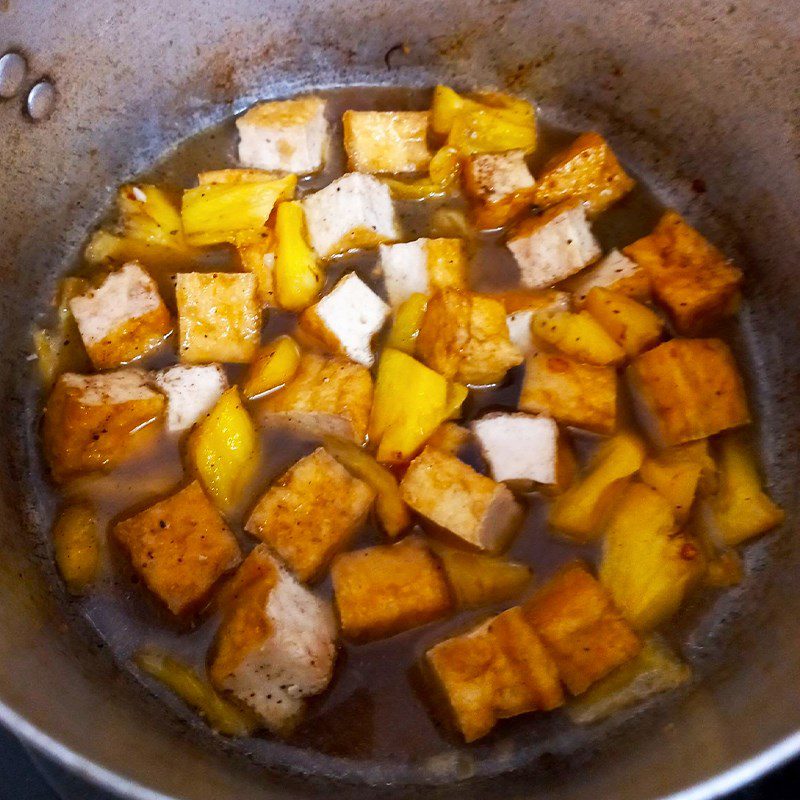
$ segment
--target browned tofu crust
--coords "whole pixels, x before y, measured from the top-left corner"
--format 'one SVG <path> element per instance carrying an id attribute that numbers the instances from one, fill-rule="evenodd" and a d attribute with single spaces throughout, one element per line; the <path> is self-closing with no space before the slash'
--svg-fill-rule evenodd
<path id="1" fill-rule="evenodd" d="M 327 357 L 314 353 L 305 353 L 294 376 L 284 388 L 269 396 L 259 405 L 257 413 L 262 422 L 274 415 L 281 415 L 291 422 L 317 433 L 337 435 L 361 443 L 365 440 L 373 398 L 373 381 L 369 369 L 341 357 Z"/>
<path id="2" fill-rule="evenodd" d="M 557 667 L 518 606 L 497 616 L 470 632 L 444 641 L 427 652 L 427 662 L 448 704 L 457 727 L 468 743 L 488 734 L 498 720 L 537 710 L 550 710 L 564 703 Z"/>
<path id="3" fill-rule="evenodd" d="M 69 385 L 62 374 L 48 398 L 44 414 L 43 429 L 44 447 L 53 478 L 60 482 L 85 472 L 110 470 L 135 454 L 152 441 L 159 431 L 166 404 L 164 396 L 155 392 L 146 397 L 102 404 L 88 404 L 81 401 L 82 389 Z"/>
<path id="4" fill-rule="evenodd" d="M 519 410 L 549 416 L 562 423 L 606 435 L 613 433 L 617 423 L 617 376 L 614 367 L 584 364 L 561 355 L 541 352 L 532 355 L 527 359 L 519 403 Z"/>
<path id="5" fill-rule="evenodd" d="M 719 339 L 674 339 L 644 353 L 634 360 L 627 371 L 628 380 L 650 434 L 661 446 L 673 446 L 710 436 L 725 430 L 747 424 L 750 420 L 747 401 L 741 377 L 729 347 Z"/>
<path id="6" fill-rule="evenodd" d="M 185 613 L 200 605 L 221 575 L 237 566 L 240 560 L 240 551 L 236 538 L 196 480 L 172 496 L 115 525 L 112 530 L 113 537 L 128 553 L 134 568 L 149 589 L 176 615 Z"/>
<path id="7" fill-rule="evenodd" d="M 553 156 L 546 164 L 538 180 L 535 195 L 535 203 L 542 207 L 549 207 L 567 199 L 576 199 L 587 204 L 589 215 L 596 215 L 614 204 L 631 190 L 635 183 L 625 172 L 607 142 L 597 132 L 588 132 L 579 136 L 569 147 Z"/>
<path id="8" fill-rule="evenodd" d="M 93 364 L 98 370 L 112 368 L 132 361 L 159 348 L 172 330 L 172 321 L 165 305 L 161 302 L 158 307 L 143 315 L 129 320 L 112 331 L 102 340 L 86 346 L 87 352 Z"/>
<path id="9" fill-rule="evenodd" d="M 637 654 L 641 647 L 641 642 L 613 604 L 607 591 L 579 562 L 563 568 L 522 607 L 526 618 L 542 640 L 550 655 L 557 664 L 561 679 L 573 695 L 580 694 L 595 682 Z"/>
<path id="10" fill-rule="evenodd" d="M 509 161 L 510 153 L 483 153 L 469 156 L 464 161 L 462 167 L 463 188 L 466 194 L 473 202 L 471 209 L 471 216 L 477 228 L 484 230 L 502 227 L 508 224 L 518 217 L 534 203 L 536 189 L 529 175 L 530 185 L 509 185 L 509 178 L 505 174 L 504 162 Z"/>
<path id="11" fill-rule="evenodd" d="M 339 555 L 334 561 L 331 570 L 335 601 L 344 635 L 354 640 L 363 641 L 387 637 L 408 629 L 422 625 L 444 616 L 451 611 L 452 602 L 447 584 L 440 564 L 423 542 L 412 538 L 393 545 L 378 546 Z"/>
<path id="12" fill-rule="evenodd" d="M 427 144 L 429 117 L 429 111 L 362 111 L 346 110 L 342 116 L 344 149 L 348 157 L 348 170 L 371 173 L 403 173 L 423 171 L 428 167 L 432 154 Z"/>
<path id="13" fill-rule="evenodd" d="M 421 361 L 450 380 L 475 385 L 484 385 L 499 382 L 510 368 L 522 363 L 523 355 L 510 340 L 505 308 L 502 303 L 492 298 L 469 292 L 452 289 L 446 289 L 437 293 L 429 300 L 418 335 L 416 352 Z"/>
<path id="14" fill-rule="evenodd" d="M 375 496 L 375 490 L 353 476 L 323 448 L 319 448 L 299 461 L 275 482 L 259 500 L 246 523 L 245 530 L 268 544 L 302 582 L 319 578 L 335 554 L 347 547 L 364 522 Z"/>
<path id="15" fill-rule="evenodd" d="M 623 249 L 624 254 L 638 263 L 648 273 L 655 298 L 668 310 L 678 331 L 683 334 L 696 334 L 736 310 L 743 274 L 722 253 L 693 228 L 675 211 L 667 211 L 662 217 L 653 232 Z"/>

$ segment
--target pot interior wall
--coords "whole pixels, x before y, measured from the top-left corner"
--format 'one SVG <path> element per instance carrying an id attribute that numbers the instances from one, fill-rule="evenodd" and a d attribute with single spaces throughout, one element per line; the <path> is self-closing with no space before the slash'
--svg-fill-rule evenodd
<path id="1" fill-rule="evenodd" d="M 43 3 L 10 0 L 0 7 L 0 46 L 25 52 L 34 73 L 51 75 L 59 93 L 53 118 L 35 125 L 23 117 L 18 99 L 0 103 L 0 271 L 0 333 L 5 413 L 0 423 L 7 454 L 0 477 L 2 512 L 0 579 L 0 717 L 57 757 L 134 796 L 147 796 L 135 783 L 167 795 L 194 799 L 265 796 L 311 796 L 311 786 L 275 776 L 286 771 L 317 776 L 320 793 L 325 793 L 325 775 L 372 785 L 444 784 L 472 777 L 468 794 L 561 798 L 649 798 L 675 792 L 722 773 L 788 737 L 785 753 L 800 749 L 800 711 L 794 693 L 800 679 L 800 598 L 792 586 L 800 558 L 794 524 L 747 549 L 747 581 L 697 612 L 687 649 L 698 679 L 686 693 L 648 714 L 580 731 L 556 725 L 546 740 L 531 741 L 521 720 L 498 745 L 451 749 L 422 764 L 352 762 L 315 756 L 275 743 L 268 768 L 253 765 L 229 745 L 174 720 L 113 666 L 89 630 L 77 638 L 70 608 L 49 571 L 46 534 L 52 516 L 36 441 L 38 398 L 28 357 L 31 324 L 119 184 L 186 137 L 261 97 L 285 96 L 308 87 L 358 83 L 426 86 L 443 80 L 464 87 L 494 85 L 525 93 L 539 102 L 546 118 L 577 130 L 596 126 L 664 202 L 678 208 L 745 267 L 748 281 L 740 347 L 747 363 L 770 488 L 795 520 L 800 350 L 800 282 L 795 279 L 800 232 L 794 218 L 800 199 L 798 115 L 798 24 L 795 4 L 690 1 L 668 7 L 655 0 L 594 5 L 576 0 L 376 3 L 238 2 Z M 506 785 L 479 779 L 501 774 Z"/>

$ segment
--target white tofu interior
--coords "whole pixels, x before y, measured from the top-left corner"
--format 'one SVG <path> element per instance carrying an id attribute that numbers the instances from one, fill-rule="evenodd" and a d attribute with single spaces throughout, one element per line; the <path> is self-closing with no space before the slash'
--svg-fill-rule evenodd
<path id="1" fill-rule="evenodd" d="M 511 342 L 524 354 L 530 353 L 533 348 L 531 329 L 531 324 L 534 312 L 533 310 L 527 309 L 508 314 L 506 318 Z"/>
<path id="2" fill-rule="evenodd" d="M 349 273 L 340 280 L 329 294 L 322 298 L 316 306 L 316 312 L 319 319 L 339 341 L 343 351 L 351 360 L 369 367 L 374 363 L 374 355 L 372 351 L 372 339 L 382 328 L 390 312 L 390 307 L 354 273 Z"/>
<path id="3" fill-rule="evenodd" d="M 129 321 L 139 318 L 157 309 L 162 303 L 156 284 L 147 272 L 137 262 L 130 262 L 108 275 L 99 287 L 72 299 L 69 304 L 83 341 L 88 346 L 100 342 Z"/>
<path id="4" fill-rule="evenodd" d="M 498 413 L 488 415 L 472 423 L 472 429 L 495 480 L 500 481 L 529 481 L 540 484 L 554 484 L 557 477 L 557 460 L 558 428 L 555 421 L 546 417 L 538 417 L 517 413 Z"/>
<path id="5" fill-rule="evenodd" d="M 641 267 L 618 250 L 614 248 L 600 261 L 593 267 L 580 274 L 575 276 L 568 281 L 568 288 L 575 295 L 577 302 L 583 302 L 591 289 L 597 287 L 611 287 L 618 281 L 630 277 L 640 271 Z"/>
<path id="6" fill-rule="evenodd" d="M 158 394 L 148 383 L 148 377 L 146 373 L 137 369 L 123 369 L 112 372 L 108 372 L 92 375 L 82 375 L 74 373 L 65 373 L 61 379 L 66 386 L 80 391 L 80 402 L 86 405 L 111 405 L 152 398 Z"/>
<path id="7" fill-rule="evenodd" d="M 327 257 L 341 251 L 342 240 L 356 230 L 369 230 L 387 240 L 396 240 L 400 233 L 389 188 L 374 176 L 360 173 L 348 173 L 319 191 L 308 196 L 302 201 L 311 245 L 320 257 Z"/>
<path id="8" fill-rule="evenodd" d="M 502 153 L 489 153 L 477 155 L 472 159 L 469 167 L 472 171 L 472 176 L 480 188 L 481 194 L 487 202 L 496 203 L 513 194 L 522 190 L 531 188 L 535 185 L 535 181 L 526 163 L 524 153 L 519 150 Z"/>
<path id="9" fill-rule="evenodd" d="M 328 125 L 325 114 L 326 104 L 321 98 L 310 97 L 293 100 L 262 103 L 253 107 L 236 121 L 240 138 L 238 152 L 240 163 L 246 167 L 304 175 L 320 171 L 325 163 L 328 145 Z"/>
<path id="10" fill-rule="evenodd" d="M 176 365 L 155 373 L 154 380 L 157 386 L 167 396 L 167 406 L 166 427 L 169 432 L 181 432 L 190 428 L 201 417 L 210 412 L 228 386 L 227 376 L 220 365 L 202 365 L 196 366 Z"/>
<path id="11" fill-rule="evenodd" d="M 330 681 L 336 650 L 337 627 L 330 605 L 303 586 L 286 570 L 275 562 L 279 574 L 277 583 L 270 591 L 263 614 L 268 632 L 267 637 L 244 657 L 232 674 L 225 679 L 224 686 L 259 715 L 270 730 L 280 733 L 290 729 L 302 713 L 305 698 L 322 692 Z"/>
<path id="12" fill-rule="evenodd" d="M 427 239 L 420 239 L 410 242 L 379 246 L 379 261 L 389 302 L 392 307 L 396 307 L 406 300 L 414 293 L 428 294 L 430 287 L 428 267 L 428 256 Z"/>
<path id="13" fill-rule="evenodd" d="M 520 268 L 522 284 L 528 288 L 539 289 L 547 288 L 579 271 L 597 259 L 601 253 L 600 247 L 592 232 L 583 207 L 577 205 L 567 209 L 542 226 L 526 234 L 510 239 L 507 245 L 513 254 Z"/>

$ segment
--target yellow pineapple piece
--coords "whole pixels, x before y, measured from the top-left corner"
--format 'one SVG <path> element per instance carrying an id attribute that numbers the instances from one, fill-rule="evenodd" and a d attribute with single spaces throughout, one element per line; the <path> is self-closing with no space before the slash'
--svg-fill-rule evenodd
<path id="1" fill-rule="evenodd" d="M 586 295 L 585 308 L 600 324 L 623 350 L 628 357 L 634 356 L 658 343 L 662 336 L 664 326 L 662 320 L 650 309 L 628 296 L 600 287 L 595 287 Z"/>
<path id="2" fill-rule="evenodd" d="M 625 357 L 625 351 L 592 315 L 585 311 L 576 313 L 556 310 L 538 312 L 533 315 L 531 327 L 534 338 L 555 348 L 564 354 L 580 362 L 598 365 L 609 365 L 621 363 Z"/>
<path id="3" fill-rule="evenodd" d="M 53 529 L 52 536 L 55 560 L 59 571 L 69 591 L 74 594 L 82 594 L 94 580 L 98 571 L 100 558 L 100 547 L 98 533 L 98 523 L 95 510 L 85 502 L 66 507 L 59 515 Z"/>
<path id="4" fill-rule="evenodd" d="M 288 336 L 280 336 L 272 342 L 260 348 L 253 361 L 249 366 L 241 385 L 242 393 L 246 399 L 253 399 L 285 385 L 295 375 L 300 363 L 300 350 L 295 340 Z"/>

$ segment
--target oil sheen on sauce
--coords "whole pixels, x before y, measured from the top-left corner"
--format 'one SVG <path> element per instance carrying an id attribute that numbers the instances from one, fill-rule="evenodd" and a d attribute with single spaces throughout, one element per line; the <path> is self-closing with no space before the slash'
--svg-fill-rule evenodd
<path id="1" fill-rule="evenodd" d="M 330 755 L 361 760 L 418 761 L 457 743 L 450 733 L 437 723 L 418 683 L 415 666 L 428 646 L 503 608 L 499 606 L 461 613 L 449 619 L 366 645 L 342 643 L 334 680 L 326 693 L 310 701 L 307 716 L 288 742 Z M 217 622 L 213 617 L 181 625 L 169 617 L 138 583 L 124 559 L 107 546 L 103 578 L 89 595 L 79 601 L 84 615 L 108 645 L 120 666 L 130 668 L 132 655 L 143 646 L 160 647 L 202 669 Z M 145 507 L 174 490 L 184 478 L 179 441 L 166 435 L 150 450 L 107 475 L 76 479 L 63 492 L 67 499 L 87 498 L 99 508 L 102 526 Z M 193 186 L 199 171 L 235 166 L 236 136 L 232 118 L 182 143 L 140 180 L 181 188 Z M 359 87 L 322 92 L 328 98 L 333 146 L 325 173 L 300 182 L 300 194 L 315 190 L 344 172 L 340 118 L 345 109 L 401 110 L 430 107 L 429 91 Z M 527 517 L 509 552 L 511 557 L 532 565 L 536 583 L 550 575 L 559 565 L 578 557 L 595 560 L 594 550 L 560 541 L 546 532 L 543 502 L 535 495 L 529 495 Z M 241 531 L 245 514 L 272 479 L 319 444 L 316 440 L 273 430 L 262 432 L 262 459 L 257 480 L 229 521 L 246 553 L 256 542 Z M 605 250 L 625 244 L 651 230 L 662 209 L 644 187 L 637 186 L 630 195 L 602 215 L 593 227 Z M 487 234 L 473 242 L 471 287 L 478 290 L 514 287 L 518 273 L 510 254 L 495 235 Z M 435 211 L 444 205 L 460 208 L 460 200 L 397 203 L 406 239 L 456 234 L 436 226 Z M 491 407 L 515 408 L 522 371 L 518 367 L 496 388 L 472 392 L 465 407 L 466 420 Z M 376 250 L 336 259 L 328 268 L 328 280 L 332 285 L 344 271 L 354 270 L 380 293 L 380 279 L 376 272 Z M 532 164 L 534 170 L 555 150 L 574 138 L 574 133 L 555 128 L 540 120 L 540 142 Z M 293 318 L 271 311 L 262 331 L 265 342 L 293 328 Z M 380 543 L 384 539 L 376 528 L 368 524 L 353 547 Z M 141 364 L 145 367 L 159 367 L 176 361 L 170 352 Z M 572 436 L 580 453 L 587 454 L 594 444 L 591 437 Z M 256 756 L 268 734 L 246 742 L 246 749 Z M 182 706 L 150 680 L 147 687 L 166 698 L 174 709 Z M 225 268 L 225 253 L 218 253 L 209 260 L 209 269 Z M 315 587 L 322 596 L 331 597 L 329 580 Z M 477 467 L 479 463 L 476 452 L 464 456 Z M 229 376 L 234 382 L 242 368 L 230 368 Z M 157 276 L 162 287 L 169 287 L 168 275 Z M 192 721 L 194 713 L 186 709 L 181 715 Z M 165 300 L 174 303 L 167 290 Z"/>

